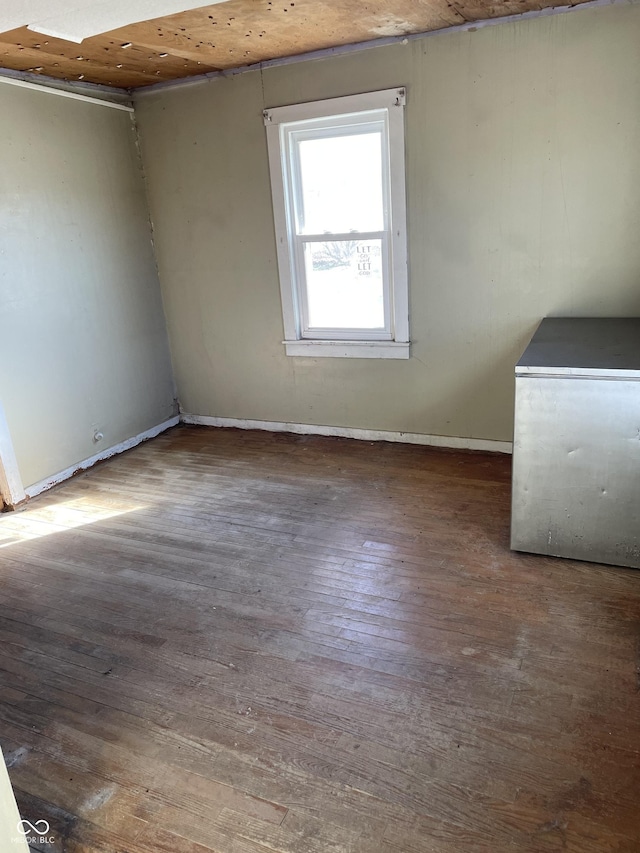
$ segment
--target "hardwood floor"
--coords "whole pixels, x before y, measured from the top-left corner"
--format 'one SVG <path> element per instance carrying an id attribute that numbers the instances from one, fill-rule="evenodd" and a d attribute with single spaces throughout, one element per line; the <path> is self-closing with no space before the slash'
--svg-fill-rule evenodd
<path id="1" fill-rule="evenodd" d="M 33 847 L 51 853 L 274 853 L 543 853 L 634 853 L 640 850 L 640 572 L 511 553 L 508 548 L 510 460 L 506 457 L 317 437 L 180 427 L 63 485 L 0 520 L 0 738 L 23 818 L 49 821 L 54 842 Z"/>

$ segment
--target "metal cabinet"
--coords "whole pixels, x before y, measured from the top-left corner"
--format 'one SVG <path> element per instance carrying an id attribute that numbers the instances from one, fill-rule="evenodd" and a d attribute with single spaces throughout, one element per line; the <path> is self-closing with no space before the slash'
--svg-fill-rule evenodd
<path id="1" fill-rule="evenodd" d="M 517 365 L 513 463 L 511 547 L 516 550 L 640 568 L 640 319 L 547 318 L 543 320 Z"/>

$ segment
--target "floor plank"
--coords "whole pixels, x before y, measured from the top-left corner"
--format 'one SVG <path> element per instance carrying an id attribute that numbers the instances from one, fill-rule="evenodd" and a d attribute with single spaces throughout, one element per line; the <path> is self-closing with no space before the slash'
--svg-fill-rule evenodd
<path id="1" fill-rule="evenodd" d="M 49 821 L 56 842 L 41 849 L 79 853 L 403 853 L 499 853 L 522 852 L 629 853 L 640 850 L 640 680 L 640 574 L 631 570 L 512 553 L 508 548 L 510 460 L 504 456 L 305 436 L 181 426 L 74 479 L 0 519 L 0 738 L 23 817 Z"/>

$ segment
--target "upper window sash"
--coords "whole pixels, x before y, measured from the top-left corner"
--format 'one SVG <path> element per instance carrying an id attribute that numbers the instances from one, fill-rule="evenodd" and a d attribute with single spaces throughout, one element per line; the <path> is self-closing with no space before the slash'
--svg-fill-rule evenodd
<path id="1" fill-rule="evenodd" d="M 311 122 L 305 121 L 300 128 L 297 123 L 280 124 L 280 141 L 283 161 L 282 165 L 287 179 L 292 178 L 291 185 L 286 181 L 285 189 L 288 196 L 288 206 L 291 216 L 289 228 L 291 234 L 336 233 L 345 232 L 345 228 L 335 228 L 330 221 L 325 221 L 321 230 L 310 227 L 309 218 L 313 224 L 313 218 L 306 215 L 304 192 L 305 184 L 301 152 L 301 145 L 325 139 L 329 140 L 364 135 L 378 138 L 380 147 L 380 186 L 382 190 L 379 220 L 366 222 L 370 227 L 358 227 L 364 223 L 342 221 L 344 225 L 349 225 L 349 231 L 366 232 L 384 230 L 389 230 L 390 210 L 388 123 L 386 109 L 357 116 L 334 116 Z"/>

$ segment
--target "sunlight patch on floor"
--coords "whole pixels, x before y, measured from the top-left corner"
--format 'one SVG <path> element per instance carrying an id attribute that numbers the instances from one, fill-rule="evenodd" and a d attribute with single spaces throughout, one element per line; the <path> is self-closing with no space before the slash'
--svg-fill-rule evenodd
<path id="1" fill-rule="evenodd" d="M 77 528 L 146 508 L 146 504 L 135 503 L 126 501 L 113 502 L 107 507 L 100 507 L 87 498 L 77 498 L 55 504 L 45 505 L 0 517 L 0 548 L 5 548 L 18 543 Z"/>

